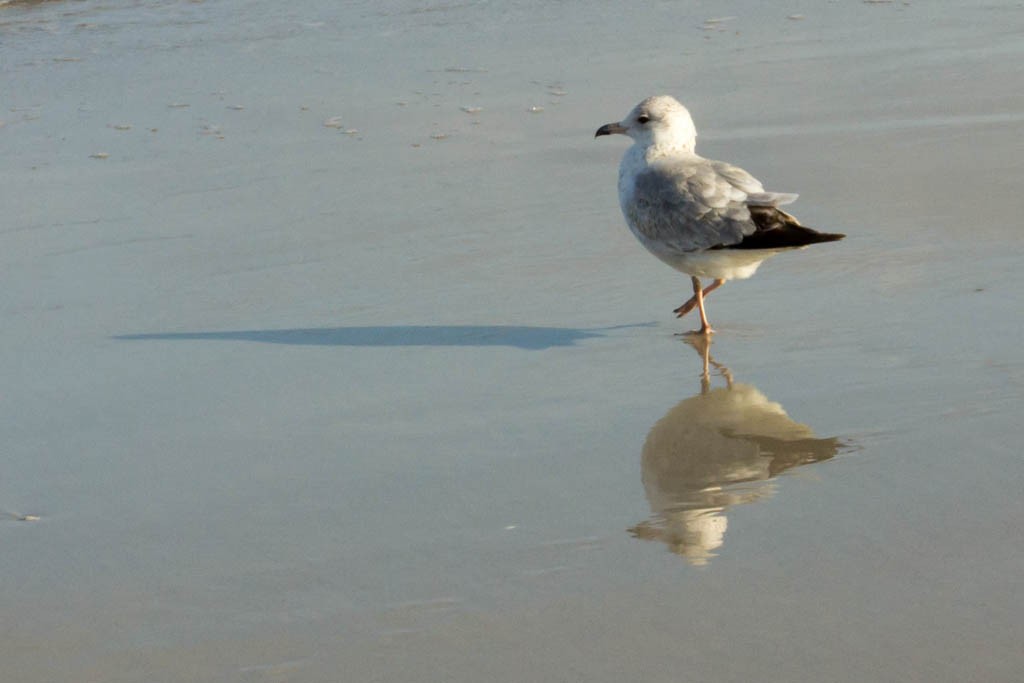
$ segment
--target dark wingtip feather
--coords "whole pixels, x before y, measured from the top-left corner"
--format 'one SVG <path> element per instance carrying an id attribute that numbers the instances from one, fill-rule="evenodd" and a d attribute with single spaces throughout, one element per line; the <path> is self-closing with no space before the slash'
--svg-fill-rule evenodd
<path id="1" fill-rule="evenodd" d="M 809 228 L 803 228 L 812 234 L 808 235 L 809 240 L 808 244 L 837 241 L 844 239 L 847 235 L 836 233 L 826 233 L 815 231 Z"/>
<path id="2" fill-rule="evenodd" d="M 722 248 L 745 249 L 775 249 L 800 247 L 818 243 L 837 241 L 842 239 L 847 235 L 836 233 L 825 233 L 803 226 L 792 216 L 774 207 L 766 207 L 750 206 L 751 217 L 756 225 L 756 231 L 745 237 L 740 243 L 729 245 L 722 245 Z"/>

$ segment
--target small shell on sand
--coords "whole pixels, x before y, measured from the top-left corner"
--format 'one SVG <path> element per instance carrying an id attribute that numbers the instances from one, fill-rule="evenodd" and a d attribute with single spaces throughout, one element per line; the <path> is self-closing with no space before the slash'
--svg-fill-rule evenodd
<path id="1" fill-rule="evenodd" d="M 334 116 L 327 119 L 322 123 L 324 127 L 340 129 L 344 127 L 343 126 L 342 117 L 338 116 Z"/>
<path id="2" fill-rule="evenodd" d="M 540 106 L 532 106 L 527 109 L 528 112 L 533 113 L 541 113 L 544 111 L 544 107 Z"/>
<path id="3" fill-rule="evenodd" d="M 40 521 L 40 517 L 36 515 L 17 515 L 16 518 L 17 521 L 24 521 L 29 522 L 36 521 Z"/>
<path id="4" fill-rule="evenodd" d="M 99 159 L 106 159 L 110 157 L 109 153 L 105 152 L 98 152 L 90 155 L 90 158 Z"/>
<path id="5" fill-rule="evenodd" d="M 170 108 L 186 108 L 190 107 L 190 104 L 186 103 L 179 102 L 169 103 L 168 106 Z"/>
<path id="6" fill-rule="evenodd" d="M 476 114 L 481 112 L 484 108 L 477 106 L 463 106 L 459 108 L 464 112 L 470 114 Z"/>
<path id="7" fill-rule="evenodd" d="M 132 124 L 111 124 L 109 127 L 115 130 L 122 131 L 132 130 Z"/>

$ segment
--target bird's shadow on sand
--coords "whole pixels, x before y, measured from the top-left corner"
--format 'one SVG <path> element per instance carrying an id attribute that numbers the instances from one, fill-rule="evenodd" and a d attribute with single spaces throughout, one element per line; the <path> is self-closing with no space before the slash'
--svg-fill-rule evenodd
<path id="1" fill-rule="evenodd" d="M 431 347 L 511 347 L 528 350 L 542 350 L 557 347 L 569 347 L 587 339 L 604 337 L 612 330 L 650 326 L 653 322 L 597 328 L 571 328 L 531 326 L 475 325 L 431 326 L 363 326 L 254 330 L 173 332 L 117 335 L 114 340 L 198 340 L 241 341 L 303 346 L 406 347 L 418 346 Z"/>

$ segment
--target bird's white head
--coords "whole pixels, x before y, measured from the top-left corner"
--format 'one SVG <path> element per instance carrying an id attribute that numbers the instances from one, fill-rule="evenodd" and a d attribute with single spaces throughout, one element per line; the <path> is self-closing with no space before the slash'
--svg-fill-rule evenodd
<path id="1" fill-rule="evenodd" d="M 695 151 L 697 133 L 690 112 L 672 96 L 660 95 L 646 98 L 634 107 L 623 121 L 602 125 L 597 131 L 594 137 L 613 134 L 623 134 L 631 137 L 640 148 L 658 148 L 666 151 L 677 150 Z"/>

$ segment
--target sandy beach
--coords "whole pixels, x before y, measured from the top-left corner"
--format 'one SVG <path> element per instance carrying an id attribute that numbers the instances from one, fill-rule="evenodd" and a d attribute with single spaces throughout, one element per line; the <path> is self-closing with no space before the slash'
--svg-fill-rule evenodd
<path id="1" fill-rule="evenodd" d="M 658 3 L 628 10 L 621 3 L 263 2 L 61 0 L 0 3 L 0 199 L 0 465 L 0 655 L 5 681 L 32 682 L 682 681 L 1012 683 L 1024 668 L 1024 466 L 1020 420 L 1024 383 L 1020 141 L 1024 135 L 1024 6 L 1017 2 Z M 592 136 L 654 93 L 672 94 L 692 110 L 701 154 L 743 166 L 775 191 L 801 193 L 790 209 L 806 225 L 849 237 L 769 260 L 752 280 L 729 283 L 708 299 L 717 333 L 705 354 L 678 334 L 696 325 L 671 313 L 691 293 L 689 280 L 648 255 L 625 227 L 616 196 L 617 165 L 628 141 Z"/>

